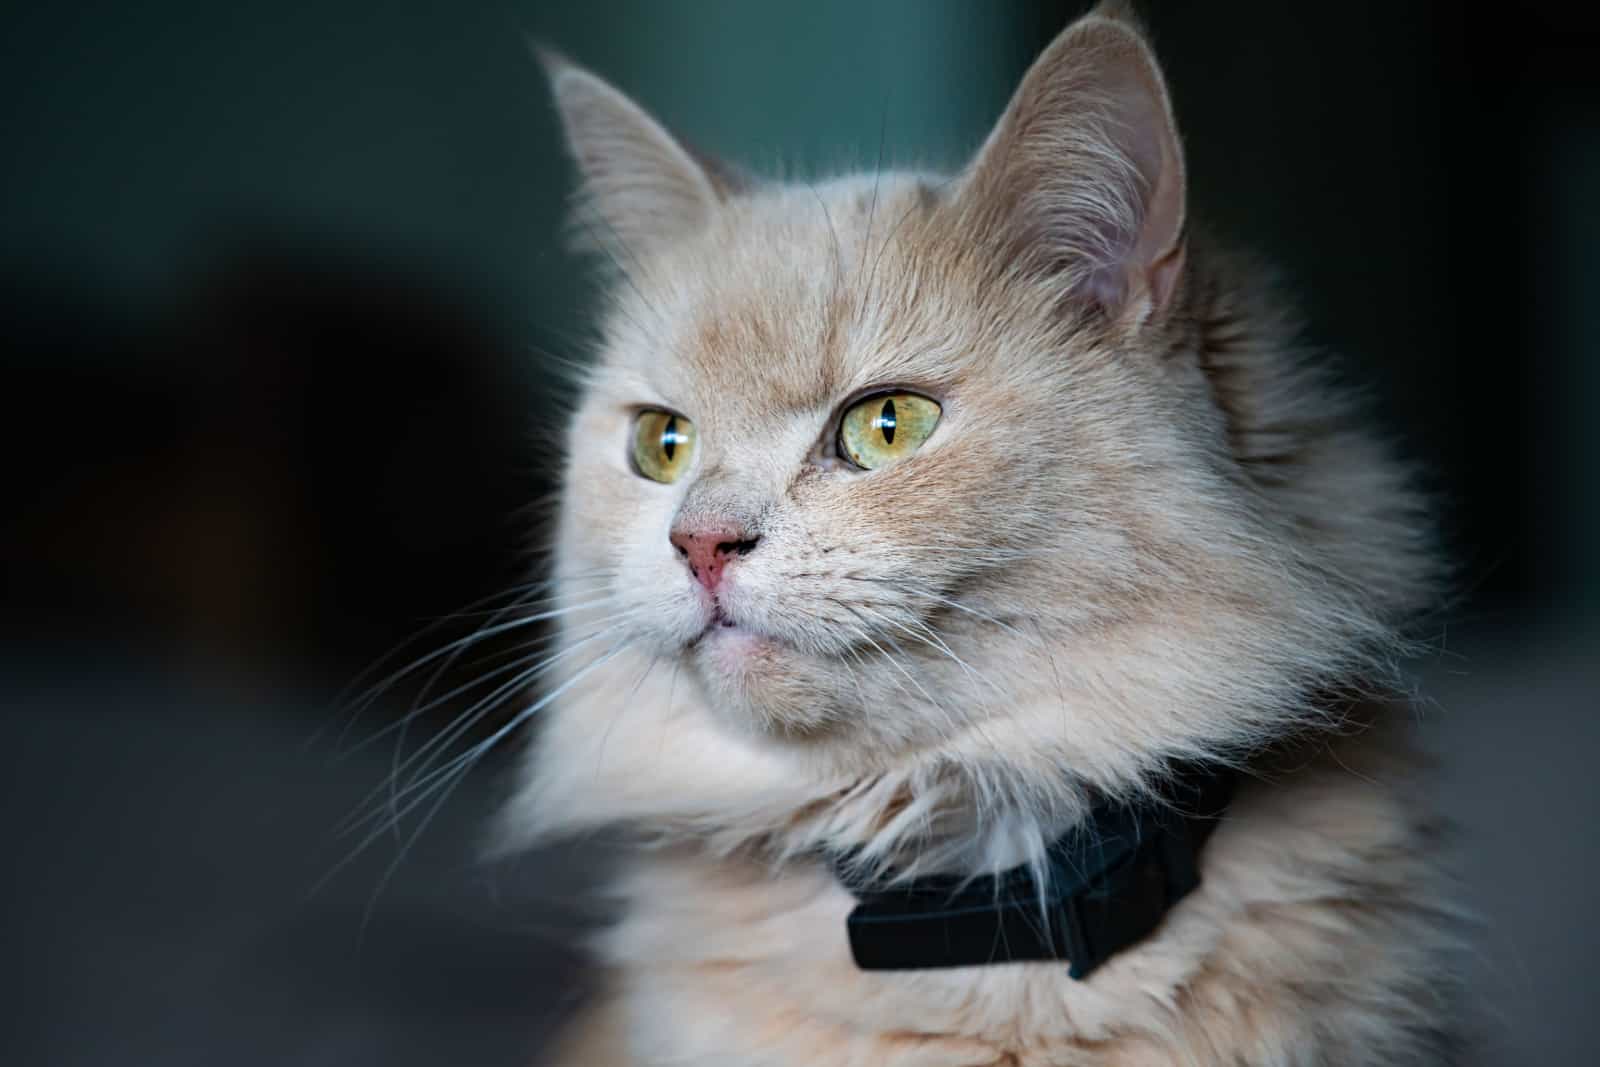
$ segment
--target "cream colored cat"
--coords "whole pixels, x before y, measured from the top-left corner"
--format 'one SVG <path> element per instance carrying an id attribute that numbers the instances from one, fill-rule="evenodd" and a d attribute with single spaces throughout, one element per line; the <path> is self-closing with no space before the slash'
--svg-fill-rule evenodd
<path id="1" fill-rule="evenodd" d="M 1429 602 L 1437 569 L 1408 477 L 1297 347 L 1282 305 L 1253 269 L 1207 242 L 1186 217 L 1184 160 L 1160 70 L 1137 25 L 1104 6 L 1070 27 L 1039 57 L 976 158 L 956 176 L 885 172 L 810 184 L 763 183 L 701 161 L 611 86 L 558 58 L 547 61 L 566 132 L 583 176 L 585 226 L 614 269 L 602 345 L 571 426 L 555 558 L 564 655 L 504 831 L 513 843 L 617 824 L 642 840 L 619 886 L 627 913 L 599 942 L 607 992 L 571 1030 L 560 1063 L 590 1065 L 1333 1065 L 1437 1062 L 1449 1009 L 1451 925 L 1428 810 L 1409 792 L 1410 760 L 1390 723 L 1399 627 Z M 1050 846 L 1110 800 L 1157 807 L 1173 761 L 1243 768 L 1234 799 L 1198 851 L 1200 883 L 1143 936 L 1079 979 L 1058 959 L 914 969 L 864 971 L 852 957 L 843 866 L 888 883 L 941 873 L 978 878 L 1017 868 L 1044 880 Z"/>

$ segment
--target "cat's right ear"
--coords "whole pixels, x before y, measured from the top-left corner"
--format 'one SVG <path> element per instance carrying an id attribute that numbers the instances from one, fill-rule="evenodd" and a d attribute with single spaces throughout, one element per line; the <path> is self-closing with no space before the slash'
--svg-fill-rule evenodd
<path id="1" fill-rule="evenodd" d="M 632 257 L 650 248 L 687 237 L 706 225 L 719 201 L 734 192 L 737 179 L 731 172 L 698 159 L 653 118 L 615 87 L 552 50 L 535 44 L 534 51 L 548 76 L 567 142 L 581 176 L 577 220 L 589 243 L 620 246 Z"/>

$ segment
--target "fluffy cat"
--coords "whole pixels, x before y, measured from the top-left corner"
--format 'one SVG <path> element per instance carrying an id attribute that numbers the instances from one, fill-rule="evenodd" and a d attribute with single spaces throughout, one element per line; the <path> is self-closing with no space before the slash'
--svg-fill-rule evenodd
<path id="1" fill-rule="evenodd" d="M 1187 219 L 1183 155 L 1161 71 L 1139 27 L 1120 7 L 1104 5 L 1067 28 L 1036 61 L 974 160 L 957 175 L 874 172 L 808 185 L 760 181 L 699 158 L 614 88 L 556 56 L 545 60 L 582 183 L 585 226 L 613 269 L 602 343 L 571 424 L 554 558 L 562 653 L 545 694 L 544 722 L 501 828 L 510 843 L 622 825 L 640 841 L 618 886 L 626 913 L 597 945 L 609 981 L 559 1054 L 569 1065 L 829 1065 L 1390 1064 L 1437 1061 L 1447 1028 L 1451 923 L 1430 813 L 1412 792 L 1394 667 L 1404 625 L 1432 600 L 1439 571 L 1410 477 L 1297 345 L 1282 305 L 1254 267 L 1214 246 Z M 854 903 L 829 858 L 846 855 L 890 878 L 1029 868 L 1098 801 L 1155 797 L 1174 760 L 1223 762 L 1242 769 L 1235 798 L 1198 856 L 1201 882 L 1151 933 L 1080 981 L 1059 961 L 867 972 L 853 963 L 845 923 Z"/>

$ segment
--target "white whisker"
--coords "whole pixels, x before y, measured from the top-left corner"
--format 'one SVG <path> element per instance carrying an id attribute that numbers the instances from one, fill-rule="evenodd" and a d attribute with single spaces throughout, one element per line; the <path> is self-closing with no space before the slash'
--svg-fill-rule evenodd
<path id="1" fill-rule="evenodd" d="M 394 813 L 393 818 L 400 819 L 427 801 L 431 794 L 442 787 L 445 791 L 444 796 L 496 745 L 540 710 L 567 691 L 590 673 L 622 652 L 627 644 L 619 644 L 602 653 L 576 672 L 572 677 L 525 709 L 483 741 L 430 774 L 427 782 L 413 782 L 401 793 L 416 792 L 416 796 Z M 356 844 L 352 850 L 311 887 L 307 895 L 314 895 L 391 828 L 386 821 L 372 829 Z M 430 812 L 436 811 L 443 802 L 442 797 Z"/>

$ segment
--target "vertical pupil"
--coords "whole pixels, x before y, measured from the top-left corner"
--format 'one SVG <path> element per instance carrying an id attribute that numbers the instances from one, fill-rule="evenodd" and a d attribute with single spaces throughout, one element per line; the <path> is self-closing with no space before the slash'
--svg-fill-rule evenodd
<path id="1" fill-rule="evenodd" d="M 670 461 L 673 459 L 677 445 L 677 422 L 675 416 L 669 416 L 662 433 L 662 448 L 666 458 Z"/>
<path id="2" fill-rule="evenodd" d="M 892 444 L 894 440 L 896 427 L 896 415 L 895 406 L 892 398 L 885 399 L 885 401 L 877 421 L 886 443 Z"/>

